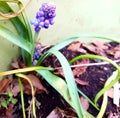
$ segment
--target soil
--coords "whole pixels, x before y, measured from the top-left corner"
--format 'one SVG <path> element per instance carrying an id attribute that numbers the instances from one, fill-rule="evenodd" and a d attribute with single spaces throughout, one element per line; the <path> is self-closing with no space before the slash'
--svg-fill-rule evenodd
<path id="1" fill-rule="evenodd" d="M 107 65 L 97 65 L 99 66 L 95 65 L 96 66 L 87 67 L 86 71 L 84 73 L 80 74 L 79 79 L 84 81 L 90 84 L 86 85 L 88 86 L 78 85 L 78 87 L 83 93 L 84 93 L 92 100 L 94 100 L 95 96 L 103 87 L 107 79 L 107 77 L 108 79 L 114 70 L 115 72 L 115 68 L 109 64 L 105 64 Z M 105 115 L 104 114 L 104 118 L 108 118 L 110 113 L 112 112 L 116 117 L 116 113 L 117 115 L 117 117 L 120 118 L 120 107 L 117 107 L 117 106 L 113 104 L 113 100 L 112 98 L 108 98 L 108 103 Z M 78 51 L 74 51 L 68 50 L 68 46 L 64 48 L 65 49 L 60 50 L 64 55 L 67 59 L 68 60 L 70 60 L 74 57 L 85 53 L 82 53 Z M 46 66 L 50 66 L 55 68 L 56 67 L 60 67 L 60 65 L 58 61 L 55 61 L 53 64 L 53 60 L 55 60 L 55 58 L 54 56 L 50 56 L 44 61 L 43 65 Z M 90 105 L 90 108 L 89 106 L 88 110 L 92 115 L 96 116 L 98 113 L 98 111 L 97 110 L 93 108 L 94 107 Z M 119 44 L 112 42 L 108 44 L 113 47 L 112 48 L 116 47 Z M 85 48 L 83 49 L 89 54 L 96 54 L 90 50 L 89 50 Z M 101 61 L 95 60 L 91 60 L 91 58 L 89 63 L 96 63 Z M 101 106 L 102 98 L 102 96 L 98 102 L 98 106 L 100 107 Z M 107 57 L 108 57 L 114 60 L 114 59 L 111 55 L 107 55 Z M 120 64 L 119 62 L 118 64 Z"/>
<path id="2" fill-rule="evenodd" d="M 100 90 L 102 89 L 108 77 L 110 77 L 110 76 L 115 69 L 114 67 L 109 64 L 103 64 L 105 65 L 101 65 L 87 66 L 82 74 L 75 75 L 75 78 L 77 78 L 83 81 L 88 83 L 88 85 L 83 85 L 77 84 L 78 88 L 84 93 L 92 100 L 94 100 L 94 98 L 99 91 Z M 56 108 L 58 108 L 62 110 L 68 112 L 65 114 L 67 114 L 66 116 L 58 117 L 59 118 L 70 118 L 71 115 L 71 118 L 77 117 L 74 111 L 65 101 L 57 92 L 57 91 L 52 88 L 45 80 L 41 80 L 41 82 L 46 89 L 47 89 L 48 93 L 42 92 L 44 93 L 38 94 L 36 96 L 37 101 L 40 103 L 40 109 L 39 107 L 35 107 L 37 108 L 37 117 L 40 118 L 45 118 Z M 73 51 L 70 49 L 68 49 L 69 46 L 66 47 L 61 50 L 60 50 L 65 56 L 68 60 L 69 60 L 78 55 L 90 53 L 88 54 L 95 54 L 95 53 L 93 50 L 91 50 L 85 46 L 83 44 L 82 46 L 82 50 L 84 51 Z M 113 115 L 114 116 L 118 116 L 115 118 L 120 118 L 120 108 L 113 104 L 113 99 L 109 97 L 108 98 L 108 103 L 106 111 L 104 115 L 104 118 L 113 118 L 109 116 L 111 112 Z M 22 118 L 22 113 L 20 99 L 20 94 L 16 97 L 18 100 L 18 101 L 16 105 L 14 107 L 14 113 L 8 118 L 15 118 L 17 117 Z M 60 67 L 60 65 L 58 61 L 52 61 L 57 59 L 52 55 L 48 57 L 47 57 L 42 64 L 44 66 L 54 67 L 55 68 Z M 98 111 L 90 105 L 87 111 L 89 112 L 96 117 L 98 113 Z M 29 105 L 28 101 L 31 100 L 31 95 L 26 95 L 25 93 L 25 106 L 27 109 Z M 109 50 L 114 48 L 115 47 L 119 45 L 116 43 L 110 42 L 112 43 L 106 44 L 109 45 L 111 48 Z M 113 60 L 116 59 L 113 54 L 106 54 L 104 50 L 105 55 Z M 91 60 L 90 58 L 89 63 L 98 63 L 102 61 L 95 60 Z M 102 96 L 99 100 L 97 105 L 100 107 L 101 106 L 102 98 Z M 3 109 L 1 110 L 0 111 L 0 118 L 2 118 L 2 115 L 5 110 Z M 59 73 L 59 72 L 57 69 L 55 73 L 58 73 L 59 76 L 63 77 L 63 75 Z M 83 61 L 78 61 L 78 63 L 81 63 Z M 120 57 L 117 57 L 118 60 Z M 100 53 L 98 52 L 100 51 L 96 52 L 97 53 Z M 5 118 L 4 114 L 3 117 Z M 46 48 L 45 52 L 47 50 Z"/>

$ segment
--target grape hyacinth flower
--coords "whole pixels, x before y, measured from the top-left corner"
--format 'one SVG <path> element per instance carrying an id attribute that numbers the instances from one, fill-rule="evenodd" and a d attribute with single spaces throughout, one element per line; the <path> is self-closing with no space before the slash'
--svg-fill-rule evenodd
<path id="1" fill-rule="evenodd" d="M 56 12 L 56 8 L 54 4 L 50 2 L 48 3 L 43 3 L 40 8 L 38 12 L 36 14 L 36 19 L 31 21 L 31 24 L 34 25 L 34 30 L 37 32 L 39 32 L 41 28 L 49 28 L 49 25 L 53 25 L 54 23 L 54 19 L 56 15 L 55 10 Z"/>
<path id="2" fill-rule="evenodd" d="M 35 66 L 37 62 L 41 55 L 42 48 L 40 43 L 37 43 L 35 47 L 33 58 L 33 66 Z"/>

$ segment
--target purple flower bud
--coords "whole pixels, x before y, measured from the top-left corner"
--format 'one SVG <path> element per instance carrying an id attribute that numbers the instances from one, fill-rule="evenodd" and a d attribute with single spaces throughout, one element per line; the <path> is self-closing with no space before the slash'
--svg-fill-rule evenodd
<path id="1" fill-rule="evenodd" d="M 35 21 L 33 25 L 36 27 L 39 27 L 39 25 L 38 21 Z"/>
<path id="2" fill-rule="evenodd" d="M 51 18 L 55 17 L 57 15 L 54 13 L 50 13 L 47 15 Z"/>
<path id="3" fill-rule="evenodd" d="M 34 24 L 34 20 L 30 20 L 30 24 L 34 25 L 32 24 Z"/>
<path id="4" fill-rule="evenodd" d="M 45 18 L 44 17 L 40 17 L 39 20 L 40 22 L 45 20 Z"/>
<path id="5" fill-rule="evenodd" d="M 34 67 L 37 63 L 37 60 L 33 60 L 32 66 L 33 65 Z"/>
<path id="6" fill-rule="evenodd" d="M 44 27 L 44 22 L 40 22 L 40 24 L 38 24 L 42 27 Z"/>
<path id="7" fill-rule="evenodd" d="M 45 20 L 44 24 L 44 28 L 47 28 L 45 29 L 49 28 L 49 23 L 50 25 L 49 20 Z"/>
<path id="8" fill-rule="evenodd" d="M 40 55 L 38 52 L 34 52 L 33 58 L 35 59 L 39 59 Z"/>
<path id="9" fill-rule="evenodd" d="M 44 16 L 44 12 L 43 11 L 39 11 L 40 16 Z"/>
<path id="10" fill-rule="evenodd" d="M 44 25 L 48 26 L 49 24 L 49 20 L 45 20 Z"/>
<path id="11" fill-rule="evenodd" d="M 35 28 L 34 28 L 37 33 L 41 28 L 47 28 L 50 26 L 48 25 L 53 25 L 54 24 L 54 20 L 53 19 L 56 15 L 55 10 L 56 12 L 56 8 L 54 4 L 52 3 L 43 3 L 41 6 L 41 7 L 37 13 L 36 14 L 36 20 L 32 21 L 31 22 L 32 26 L 33 24 Z"/>
<path id="12" fill-rule="evenodd" d="M 49 19 L 50 24 L 53 25 L 54 23 L 54 19 L 52 18 L 53 19 Z"/>
<path id="13" fill-rule="evenodd" d="M 42 11 L 38 11 L 36 14 L 36 19 L 38 19 L 44 16 L 44 12 Z"/>
<path id="14" fill-rule="evenodd" d="M 41 28 L 40 27 L 36 27 L 33 29 L 37 32 L 39 32 Z"/>
<path id="15" fill-rule="evenodd" d="M 35 51 L 36 51 L 40 50 L 41 52 L 42 48 L 40 44 L 36 44 Z"/>
<path id="16" fill-rule="evenodd" d="M 56 8 L 54 4 L 52 3 L 43 3 L 41 9 L 43 12 L 44 10 L 44 14 L 46 15 L 44 15 L 46 19 L 48 19 L 55 16 L 55 10 Z"/>
<path id="17" fill-rule="evenodd" d="M 47 29 L 49 28 L 49 25 L 44 25 L 44 28 Z"/>
<path id="18" fill-rule="evenodd" d="M 36 15 L 37 20 L 40 16 L 40 13 L 38 11 L 36 14 Z"/>

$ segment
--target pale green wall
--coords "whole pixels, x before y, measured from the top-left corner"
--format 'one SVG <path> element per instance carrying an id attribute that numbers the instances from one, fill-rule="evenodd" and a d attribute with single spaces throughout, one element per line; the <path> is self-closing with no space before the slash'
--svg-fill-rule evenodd
<path id="1" fill-rule="evenodd" d="M 73 36 L 77 34 L 86 33 L 96 33 L 114 36 L 119 39 L 120 35 L 120 0 L 53 0 L 55 3 L 57 7 L 57 15 L 55 21 L 55 25 L 51 26 L 48 30 L 44 29 L 41 30 L 40 37 L 42 44 L 54 44 L 69 37 Z M 6 70 L 8 67 L 11 61 L 11 59 L 15 58 L 18 53 L 18 48 L 12 44 L 0 37 L 0 71 Z M 33 19 L 35 15 L 35 13 L 39 8 L 40 4 L 47 1 L 52 1 L 50 0 L 32 0 L 32 1 L 26 9 L 26 13 L 27 13 L 29 19 Z M 87 42 L 91 40 L 85 40 L 81 39 L 81 41 Z M 25 3 L 29 0 L 21 0 Z M 12 28 L 11 27 L 8 22 L 8 27 Z"/>
<path id="2" fill-rule="evenodd" d="M 59 40 L 64 40 L 64 39 L 74 35 L 76 34 L 85 33 L 95 33 L 108 35 L 117 37 L 118 39 L 120 36 L 120 0 L 34 0 L 30 3 L 30 5 L 27 9 L 28 14 L 30 12 L 29 18 L 31 19 L 35 16 L 35 12 L 33 11 L 34 7 L 37 11 L 38 10 L 41 3 L 48 1 L 54 1 L 57 7 L 57 15 L 55 25 L 50 28 L 47 30 L 43 29 L 41 32 L 40 37 L 42 43 L 46 44 L 59 42 Z M 84 40 L 80 39 L 83 41 L 90 41 L 87 39 L 88 40 Z M 39 4 L 36 2 L 37 1 L 39 2 Z M 22 0 L 24 1 L 26 0 Z"/>
<path id="3" fill-rule="evenodd" d="M 16 58 L 18 55 L 19 51 L 18 47 L 13 44 L 7 40 L 1 37 L 0 38 L 0 72 L 3 71 L 7 70 L 10 66 L 12 60 Z M 5 20 L 7 21 L 0 21 L 0 25 L 1 24 L 5 25 L 13 31 L 15 31 L 14 27 L 12 25 L 9 21 Z"/>

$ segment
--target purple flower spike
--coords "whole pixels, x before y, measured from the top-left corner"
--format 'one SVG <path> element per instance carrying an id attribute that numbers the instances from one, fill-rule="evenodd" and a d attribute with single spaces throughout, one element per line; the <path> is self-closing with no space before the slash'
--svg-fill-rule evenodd
<path id="1" fill-rule="evenodd" d="M 42 28 L 49 28 L 49 25 L 53 25 L 54 23 L 54 19 L 56 15 L 55 10 L 56 12 L 56 8 L 54 4 L 49 2 L 50 3 L 43 3 L 40 8 L 38 12 L 36 14 L 36 19 L 32 21 L 31 22 L 32 25 L 34 25 L 34 28 L 36 32 L 40 32 L 38 31 Z"/>

